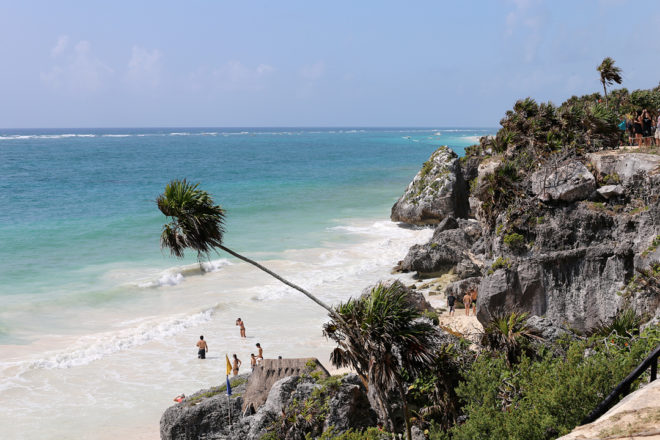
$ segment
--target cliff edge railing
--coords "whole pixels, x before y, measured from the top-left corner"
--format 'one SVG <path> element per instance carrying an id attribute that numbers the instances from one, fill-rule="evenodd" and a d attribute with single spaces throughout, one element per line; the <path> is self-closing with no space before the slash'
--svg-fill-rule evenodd
<path id="1" fill-rule="evenodd" d="M 606 398 L 582 421 L 581 425 L 591 423 L 604 414 L 620 396 L 624 396 L 629 394 L 631 384 L 645 372 L 650 367 L 650 383 L 657 379 L 657 372 L 658 358 L 660 354 L 660 345 L 658 345 L 626 378 L 622 380 Z"/>

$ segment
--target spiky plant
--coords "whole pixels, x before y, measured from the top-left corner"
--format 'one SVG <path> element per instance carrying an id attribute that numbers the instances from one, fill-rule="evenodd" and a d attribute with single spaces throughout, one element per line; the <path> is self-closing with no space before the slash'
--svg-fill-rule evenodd
<path id="1" fill-rule="evenodd" d="M 323 326 L 323 333 L 338 344 L 331 354 L 331 363 L 337 367 L 352 367 L 374 392 L 383 415 L 391 430 L 394 426 L 387 403 L 387 391 L 394 389 L 398 390 L 403 406 L 408 439 L 411 438 L 410 424 L 404 384 L 404 373 L 414 378 L 433 364 L 435 357 L 432 349 L 435 330 L 429 323 L 415 320 L 421 315 L 410 303 L 406 288 L 399 282 L 395 282 L 390 285 L 379 284 L 368 293 L 356 299 L 352 298 L 336 307 L 336 311 L 342 317 L 342 321 L 333 320 Z"/>
<path id="2" fill-rule="evenodd" d="M 199 189 L 199 183 L 193 184 L 184 179 L 171 181 L 166 185 L 164 193 L 157 197 L 156 202 L 159 209 L 171 221 L 163 226 L 161 237 L 161 248 L 166 248 L 170 250 L 171 254 L 182 259 L 187 248 L 196 251 L 199 262 L 203 258 L 208 258 L 212 251 L 222 250 L 239 259 L 251 264 L 285 284 L 301 292 L 313 301 L 328 311 L 329 314 L 337 319 L 341 319 L 332 308 L 306 290 L 285 279 L 258 263 L 224 246 L 223 241 L 225 212 L 220 205 L 215 205 L 211 196 L 206 191 Z"/>
<path id="3" fill-rule="evenodd" d="M 598 67 L 597 69 L 600 74 L 600 80 L 603 86 L 606 101 L 606 105 L 609 106 L 608 99 L 607 90 L 607 86 L 615 83 L 620 84 L 622 83 L 621 68 L 614 65 L 615 61 L 610 57 L 606 57 Z"/>
<path id="4" fill-rule="evenodd" d="M 542 339 L 537 333 L 527 325 L 528 314 L 515 311 L 507 314 L 503 313 L 495 314 L 489 323 L 485 326 L 482 340 L 482 344 L 494 351 L 499 352 L 504 352 L 507 365 L 510 366 L 518 362 L 522 353 L 526 351 L 530 354 L 529 345 L 529 341 Z"/>

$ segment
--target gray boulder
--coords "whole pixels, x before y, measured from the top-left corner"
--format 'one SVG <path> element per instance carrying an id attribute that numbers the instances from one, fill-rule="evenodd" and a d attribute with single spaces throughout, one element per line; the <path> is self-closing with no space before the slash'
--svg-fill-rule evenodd
<path id="1" fill-rule="evenodd" d="M 592 153 L 588 155 L 590 161 L 597 172 L 604 176 L 616 176 L 625 186 L 640 172 L 650 173 L 660 168 L 660 156 L 652 154 L 638 153 L 623 153 L 616 151 L 602 151 L 600 152 Z"/>
<path id="2" fill-rule="evenodd" d="M 531 188 L 533 193 L 540 199 L 544 201 L 557 200 L 568 202 L 583 200 L 589 197 L 596 187 L 595 178 L 581 162 L 577 161 L 571 161 L 556 168 L 546 166 L 542 169 L 534 173 L 531 177 Z"/>
<path id="3" fill-rule="evenodd" d="M 606 199 L 610 199 L 611 198 L 620 196 L 624 194 L 625 190 L 622 185 L 608 185 L 597 188 L 597 192 Z"/>
<path id="4" fill-rule="evenodd" d="M 473 238 L 462 229 L 451 229 L 447 230 L 435 231 L 431 240 L 425 244 L 412 246 L 401 264 L 401 268 L 405 271 L 416 271 L 421 276 L 430 276 L 448 271 L 453 268 L 456 264 L 467 258 L 467 252 L 473 244 Z"/>
<path id="5" fill-rule="evenodd" d="M 183 401 L 168 408 L 163 414 L 160 421 L 160 435 L 162 440 L 179 440 L 218 439 L 229 438 L 232 432 L 228 417 L 231 408 L 231 425 L 238 424 L 241 418 L 242 394 L 245 390 L 245 375 L 242 375 L 231 380 L 237 384 L 237 379 L 243 383 L 233 388 L 231 398 L 227 399 L 225 386 L 221 386 L 203 390 L 186 397 Z"/>
<path id="6" fill-rule="evenodd" d="M 526 323 L 527 325 L 545 340 L 553 342 L 566 335 L 572 335 L 571 332 L 562 326 L 546 318 L 534 315 L 529 317 Z"/>
<path id="7" fill-rule="evenodd" d="M 446 146 L 442 146 L 435 151 L 410 183 L 405 192 L 392 208 L 391 215 L 391 221 L 420 225 L 438 223 L 448 216 L 457 217 L 466 217 L 468 213 L 468 189 L 462 173 L 457 154 Z"/>

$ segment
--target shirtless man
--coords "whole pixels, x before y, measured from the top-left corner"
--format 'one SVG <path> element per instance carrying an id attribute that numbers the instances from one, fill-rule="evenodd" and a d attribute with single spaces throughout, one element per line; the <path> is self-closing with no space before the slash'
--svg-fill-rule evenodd
<path id="1" fill-rule="evenodd" d="M 472 304 L 472 310 L 473 316 L 476 316 L 476 305 L 478 294 L 477 289 L 473 289 L 472 292 L 471 296 Z"/>
<path id="2" fill-rule="evenodd" d="M 205 359 L 205 355 L 208 350 L 208 346 L 205 340 L 204 339 L 203 335 L 201 335 L 199 340 L 196 345 L 198 348 L 198 358 L 201 359 Z"/>
<path id="3" fill-rule="evenodd" d="M 241 359 L 238 359 L 236 354 L 233 354 L 233 375 L 236 376 L 238 375 L 239 369 L 242 363 L 240 360 Z"/>
<path id="4" fill-rule="evenodd" d="M 256 347 L 258 348 L 258 353 L 256 357 L 257 359 L 257 363 L 260 363 L 263 359 L 263 350 L 260 344 L 261 343 L 256 343 Z"/>
<path id="5" fill-rule="evenodd" d="M 251 368 L 253 372 L 257 364 L 257 359 L 253 352 L 251 355 L 250 363 L 251 361 Z"/>
<path id="6" fill-rule="evenodd" d="M 464 302 L 466 316 L 469 316 L 470 309 L 472 300 L 471 293 L 472 292 L 468 292 L 464 295 L 463 300 L 463 304 Z"/>
<path id="7" fill-rule="evenodd" d="M 244 323 L 240 317 L 236 320 L 236 326 L 240 326 L 240 337 L 245 338 L 246 338 L 246 333 Z"/>

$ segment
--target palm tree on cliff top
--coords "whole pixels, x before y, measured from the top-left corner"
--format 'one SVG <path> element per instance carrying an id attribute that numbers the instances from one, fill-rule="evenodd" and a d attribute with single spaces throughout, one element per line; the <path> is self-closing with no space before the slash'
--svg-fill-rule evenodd
<path id="1" fill-rule="evenodd" d="M 611 85 L 615 83 L 620 84 L 622 83 L 621 68 L 614 65 L 614 60 L 610 57 L 606 57 L 598 67 L 597 69 L 600 73 L 600 80 L 603 86 L 606 101 L 606 105 L 609 106 L 608 101 L 607 89 L 606 85 Z"/>
<path id="2" fill-rule="evenodd" d="M 164 193 L 157 197 L 156 202 L 160 211 L 167 217 L 171 218 L 170 222 L 164 225 L 161 236 L 161 248 L 168 248 L 173 256 L 183 258 L 185 249 L 189 248 L 197 252 L 198 260 L 209 256 L 212 250 L 220 249 L 237 258 L 253 265 L 285 284 L 301 292 L 313 301 L 328 311 L 333 318 L 342 320 L 340 316 L 330 307 L 306 290 L 285 279 L 258 263 L 228 248 L 223 245 L 224 223 L 225 210 L 219 205 L 215 205 L 211 196 L 206 191 L 199 189 L 199 183 L 193 184 L 185 180 L 173 180 L 166 185 Z"/>

